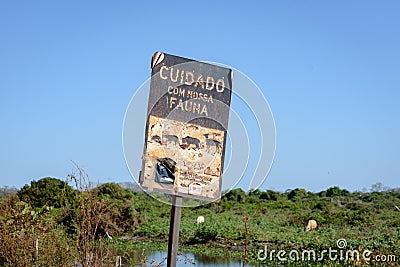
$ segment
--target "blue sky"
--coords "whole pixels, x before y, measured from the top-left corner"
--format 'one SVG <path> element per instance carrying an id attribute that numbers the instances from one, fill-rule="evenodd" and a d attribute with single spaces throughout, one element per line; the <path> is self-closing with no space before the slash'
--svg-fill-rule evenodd
<path id="1" fill-rule="evenodd" d="M 275 159 L 270 172 L 262 187 L 283 191 L 289 188 L 305 188 L 312 191 L 319 191 L 335 185 L 352 190 L 360 190 L 378 182 L 391 187 L 398 187 L 400 175 L 400 104 L 400 22 L 398 1 L 291 1 L 282 0 L 253 2 L 185 1 L 0 1 L 0 122 L 2 126 L 0 134 L 0 184 L 19 187 L 46 176 L 64 179 L 73 168 L 72 159 L 87 171 L 92 180 L 102 182 L 130 181 L 131 177 L 125 163 L 122 146 L 122 127 L 126 109 L 137 88 L 150 76 L 150 59 L 155 50 L 203 61 L 219 62 L 236 68 L 252 79 L 262 91 L 268 101 L 275 119 L 277 140 Z M 142 126 L 138 125 L 138 132 L 143 133 Z"/>

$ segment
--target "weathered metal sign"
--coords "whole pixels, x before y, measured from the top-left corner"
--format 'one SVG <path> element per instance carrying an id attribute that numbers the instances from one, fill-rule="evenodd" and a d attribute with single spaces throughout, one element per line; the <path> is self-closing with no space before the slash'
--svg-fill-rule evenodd
<path id="1" fill-rule="evenodd" d="M 157 191 L 179 196 L 213 200 L 220 197 L 222 170 L 223 172 L 225 148 L 232 88 L 232 70 L 227 68 L 167 54 L 156 52 L 153 56 L 151 65 L 152 69 L 145 136 L 145 140 L 140 181 L 142 187 L 148 191 Z"/>

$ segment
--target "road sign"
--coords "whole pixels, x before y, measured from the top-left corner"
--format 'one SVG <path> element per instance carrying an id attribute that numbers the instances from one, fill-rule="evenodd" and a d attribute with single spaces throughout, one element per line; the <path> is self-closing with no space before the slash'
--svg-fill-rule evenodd
<path id="1" fill-rule="evenodd" d="M 227 131 L 232 89 L 232 70 L 227 68 L 163 53 L 157 51 L 153 56 L 151 65 L 152 69 L 145 135 L 145 140 L 140 181 L 142 188 L 149 192 L 154 191 L 179 196 L 209 200 L 215 200 L 220 198 Z"/>

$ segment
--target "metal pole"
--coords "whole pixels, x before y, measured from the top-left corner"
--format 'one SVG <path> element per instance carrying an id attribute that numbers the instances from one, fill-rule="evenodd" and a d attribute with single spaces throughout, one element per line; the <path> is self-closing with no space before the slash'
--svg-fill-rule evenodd
<path id="1" fill-rule="evenodd" d="M 173 195 L 172 198 L 171 216 L 170 225 L 169 239 L 168 244 L 167 267 L 176 267 L 177 256 L 178 248 L 179 230 L 180 226 L 181 208 L 182 202 L 182 197 Z"/>

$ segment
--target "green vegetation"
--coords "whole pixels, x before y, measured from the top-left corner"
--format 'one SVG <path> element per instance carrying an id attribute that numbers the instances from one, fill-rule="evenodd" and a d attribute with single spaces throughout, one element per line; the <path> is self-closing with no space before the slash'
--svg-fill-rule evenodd
<path id="1" fill-rule="evenodd" d="M 29 203 L 33 207 L 40 208 L 44 206 L 51 206 L 55 208 L 60 208 L 76 202 L 76 193 L 72 187 L 65 182 L 54 178 L 47 177 L 39 180 L 40 181 L 32 181 L 30 186 L 26 185 L 17 192 L 17 196 L 18 196 L 20 200 Z"/>
<path id="2" fill-rule="evenodd" d="M 248 262 L 257 265 L 273 265 L 282 264 L 275 255 L 270 262 L 269 255 L 265 261 L 261 261 L 256 257 L 260 249 L 292 251 L 314 250 L 319 253 L 330 248 L 337 249 L 337 241 L 344 238 L 347 242 L 346 248 L 361 253 L 367 249 L 373 252 L 368 257 L 372 259 L 378 255 L 396 255 L 396 262 L 381 264 L 383 266 L 400 264 L 400 211 L 395 207 L 400 205 L 400 191 L 386 189 L 373 192 L 350 192 L 337 187 L 333 187 L 318 193 L 313 193 L 303 189 L 289 190 L 283 193 L 272 191 L 251 190 L 248 194 L 239 188 L 225 193 L 220 201 L 203 206 L 191 208 L 183 208 L 182 213 L 180 233 L 180 250 L 210 255 L 218 255 L 244 259 L 245 255 Z M 151 250 L 166 250 L 169 228 L 170 206 L 162 203 L 143 193 L 123 188 L 117 184 L 109 183 L 96 187 L 92 186 L 83 172 L 79 169 L 79 176 L 70 175 L 67 182 L 52 178 L 44 178 L 23 187 L 14 194 L 0 197 L 0 266 L 56 266 L 73 266 L 77 261 L 84 266 L 115 266 L 115 256 L 122 256 L 124 262 L 130 262 L 131 266 L 135 266 L 144 259 L 133 255 Z M 357 259 L 331 261 L 326 256 L 323 261 L 289 261 L 283 263 L 299 266 L 319 265 L 340 266 L 347 265 L 362 266 L 368 263 L 361 258 Z M 317 220 L 318 226 L 317 230 L 306 232 L 305 227 L 309 219 Z M 205 216 L 205 222 L 201 224 L 196 223 L 197 216 Z M 37 241 L 39 245 L 37 254 L 33 244 Z M 368 265 L 379 265 L 376 261 Z"/>

